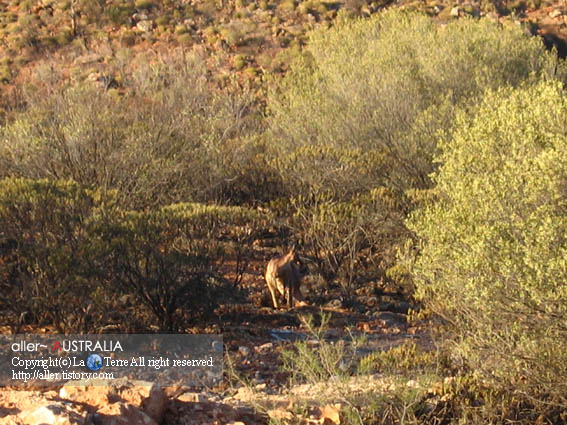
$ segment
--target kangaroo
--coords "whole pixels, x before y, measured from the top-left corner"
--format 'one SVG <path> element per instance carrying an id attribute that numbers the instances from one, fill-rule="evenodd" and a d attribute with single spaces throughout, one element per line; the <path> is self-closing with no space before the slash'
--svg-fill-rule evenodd
<path id="1" fill-rule="evenodd" d="M 287 298 L 288 309 L 293 307 L 293 297 L 304 303 L 305 299 L 301 293 L 300 288 L 302 273 L 302 265 L 294 246 L 287 254 L 270 260 L 267 266 L 265 275 L 265 279 L 273 301 L 274 308 L 278 310 L 278 303 L 276 295 L 276 291 Z"/>

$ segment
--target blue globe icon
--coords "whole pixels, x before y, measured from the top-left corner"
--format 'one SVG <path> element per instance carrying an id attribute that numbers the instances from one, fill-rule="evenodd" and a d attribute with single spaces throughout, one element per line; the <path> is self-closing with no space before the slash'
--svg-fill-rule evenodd
<path id="1" fill-rule="evenodd" d="M 102 359 L 100 355 L 96 354 L 90 354 L 87 359 L 87 366 L 90 370 L 94 371 L 99 370 L 102 366 Z"/>

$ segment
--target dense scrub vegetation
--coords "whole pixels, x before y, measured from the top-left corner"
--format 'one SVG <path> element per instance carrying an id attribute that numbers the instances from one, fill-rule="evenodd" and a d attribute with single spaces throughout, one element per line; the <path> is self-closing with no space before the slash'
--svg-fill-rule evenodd
<path id="1" fill-rule="evenodd" d="M 554 420 L 565 414 L 565 264 L 566 102 L 563 86 L 567 76 L 564 63 L 518 27 L 505 27 L 483 20 L 460 20 L 441 27 L 423 15 L 389 10 L 364 21 L 342 17 L 331 30 L 315 30 L 304 50 L 297 50 L 290 70 L 282 80 L 265 80 L 266 98 L 244 90 L 231 92 L 212 85 L 203 58 L 192 54 L 165 56 L 150 64 L 136 63 L 134 72 L 120 78 L 121 91 L 111 85 L 58 78 L 57 69 L 38 69 L 0 129 L 0 304 L 2 321 L 16 329 L 22 324 L 51 325 L 62 331 L 101 331 L 121 323 L 129 331 L 182 331 L 195 320 L 208 317 L 239 281 L 226 281 L 227 258 L 241 275 L 242 261 L 265 234 L 278 234 L 284 241 L 298 240 L 326 289 L 339 287 L 348 307 L 361 289 L 382 290 L 388 286 L 397 288 L 441 324 L 450 352 L 444 359 L 465 376 L 454 388 L 456 403 L 479 403 L 486 407 L 476 419 L 489 422 L 525 419 L 538 410 Z M 397 361 L 380 356 L 366 360 L 368 371 Z M 443 420 L 468 416 L 456 407 Z M 504 401 L 517 408 L 505 412 Z M 415 406 L 413 419 L 423 420 Z M 309 353 L 311 365 L 321 360 Z"/>
<path id="2" fill-rule="evenodd" d="M 419 199 L 419 192 L 433 186 L 429 175 L 434 171 L 439 133 L 451 131 L 456 108 L 471 108 L 487 89 L 510 85 L 529 84 L 544 78 L 565 78 L 564 70 L 537 39 L 528 37 L 517 28 L 499 28 L 491 22 L 466 20 L 451 23 L 441 30 L 426 16 L 390 12 L 368 20 L 347 21 L 331 30 L 314 34 L 304 53 L 270 97 L 269 108 L 270 133 L 278 141 L 275 167 L 281 175 L 296 211 L 294 223 L 297 232 L 306 240 L 315 257 L 321 259 L 321 270 L 327 275 L 348 275 L 355 267 L 360 278 L 365 269 L 356 259 L 360 252 L 391 277 L 400 278 L 404 270 L 394 264 L 394 250 L 408 235 L 403 221 Z M 341 223 L 342 231 L 337 231 L 335 223 Z"/>
<path id="3" fill-rule="evenodd" d="M 47 82 L 42 78 L 51 70 L 40 70 L 22 95 L 27 108 L 1 129 L 0 166 L 2 176 L 19 176 L 33 178 L 72 179 L 81 184 L 106 190 L 116 189 L 121 203 L 129 207 L 153 207 L 181 200 L 240 202 L 254 195 L 237 187 L 241 179 L 251 179 L 241 171 L 255 172 L 249 162 L 256 152 L 253 142 L 244 139 L 262 127 L 252 109 L 254 100 L 245 95 L 215 94 L 208 88 L 205 71 L 199 58 L 188 55 L 180 58 L 167 58 L 157 63 L 143 65 L 124 83 L 133 91 L 127 96 L 121 96 L 113 90 L 103 90 L 95 84 L 79 83 L 56 89 L 63 82 L 54 71 Z"/>
<path id="4" fill-rule="evenodd" d="M 193 203 L 180 203 L 148 211 L 127 211 L 119 208 L 114 196 L 90 189 L 70 180 L 32 180 L 8 178 L 0 182 L 0 216 L 2 260 L 0 267 L 3 319 L 15 326 L 25 323 L 52 324 L 61 332 L 97 332 L 108 326 L 134 331 L 155 325 L 163 331 L 178 331 L 196 318 L 210 317 L 215 307 L 234 286 L 219 273 L 224 260 L 245 255 L 256 235 L 254 229 L 262 229 L 266 218 L 254 211 L 238 207 L 207 206 Z"/>
<path id="5" fill-rule="evenodd" d="M 504 89 L 488 94 L 472 115 L 459 114 L 455 133 L 442 143 L 442 165 L 435 179 L 435 201 L 412 219 L 412 227 L 424 243 L 415 268 L 419 296 L 429 308 L 440 316 L 455 335 L 457 343 L 455 350 L 470 366 L 505 385 L 535 397 L 542 394 L 552 402 L 565 406 L 565 319 L 567 312 L 565 280 L 567 268 L 566 233 L 567 130 L 565 116 L 567 100 L 560 84 L 542 84 L 532 87 L 523 87 L 516 90 Z"/>

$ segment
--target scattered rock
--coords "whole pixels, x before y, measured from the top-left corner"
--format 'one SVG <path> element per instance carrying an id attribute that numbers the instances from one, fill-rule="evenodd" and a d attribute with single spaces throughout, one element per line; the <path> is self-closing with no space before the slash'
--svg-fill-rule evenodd
<path id="1" fill-rule="evenodd" d="M 499 22 L 500 18 L 498 14 L 494 12 L 490 12 L 486 14 L 486 18 L 490 20 L 495 22 Z"/>
<path id="2" fill-rule="evenodd" d="M 273 348 L 273 343 L 269 342 L 264 344 L 263 344 L 255 348 L 256 351 L 260 353 L 265 353 L 269 351 Z"/>
<path id="3" fill-rule="evenodd" d="M 322 423 L 325 424 L 333 424 L 338 425 L 341 423 L 340 418 L 340 414 L 341 404 L 335 404 L 333 405 L 327 405 L 320 408 Z"/>
<path id="4" fill-rule="evenodd" d="M 72 409 L 71 405 L 61 402 L 47 402 L 47 403 L 35 409 L 22 412 L 19 416 L 19 418 L 24 425 L 43 425 L 47 424 L 52 425 L 82 425 L 85 421 L 86 413 L 82 413 L 77 410 Z"/>
<path id="5" fill-rule="evenodd" d="M 291 341 L 306 340 L 307 338 L 305 334 L 300 333 L 285 329 L 272 329 L 269 333 L 271 337 L 277 341 Z"/>
<path id="6" fill-rule="evenodd" d="M 214 351 L 214 352 L 218 353 L 222 353 L 223 349 L 223 345 L 222 342 L 216 340 L 212 342 L 212 347 Z"/>
<path id="7" fill-rule="evenodd" d="M 419 383 L 415 380 L 409 380 L 406 384 L 407 387 L 410 388 L 420 388 L 420 387 Z"/>
<path id="8" fill-rule="evenodd" d="M 135 13 L 132 15 L 132 19 L 135 21 L 141 21 L 148 20 L 148 15 L 145 13 Z"/>
<path id="9" fill-rule="evenodd" d="M 268 410 L 267 413 L 269 417 L 278 423 L 284 421 L 290 421 L 294 419 L 294 415 L 290 412 L 284 409 L 279 408 L 277 409 Z"/>
<path id="10" fill-rule="evenodd" d="M 70 405 L 75 404 L 84 406 L 88 406 L 98 413 L 102 410 L 107 416 L 119 407 L 109 408 L 119 402 L 125 403 L 130 406 L 140 409 L 157 423 L 162 421 L 168 405 L 168 398 L 163 389 L 148 382 L 140 381 L 136 381 L 133 383 L 124 383 L 119 381 L 105 386 L 86 386 L 77 381 L 70 381 L 63 386 L 59 391 L 59 398 L 69 401 Z"/>
<path id="11" fill-rule="evenodd" d="M 137 29 L 143 32 L 151 32 L 153 29 L 153 22 L 149 20 L 141 20 L 143 21 L 139 21 L 136 25 Z"/>
<path id="12" fill-rule="evenodd" d="M 254 377 L 253 382 L 258 385 L 260 385 L 265 383 L 265 379 L 263 377 L 261 372 L 260 371 L 256 371 L 254 375 Z"/>
<path id="13" fill-rule="evenodd" d="M 98 62 L 102 62 L 103 58 L 102 56 L 96 53 L 89 53 L 91 54 L 82 55 L 76 58 L 73 63 L 74 65 L 81 64 L 83 65 Z"/>
<path id="14" fill-rule="evenodd" d="M 92 82 L 97 82 L 101 80 L 102 80 L 103 77 L 101 73 L 99 72 L 92 72 L 87 76 L 86 80 Z"/>
<path id="15" fill-rule="evenodd" d="M 378 306 L 378 298 L 374 296 L 362 296 L 357 300 L 361 303 L 364 304 L 365 307 L 375 307 L 377 304 Z"/>
<path id="16" fill-rule="evenodd" d="M 331 308 L 341 308 L 342 306 L 343 305 L 341 300 L 339 299 L 334 299 L 330 301 L 324 306 Z"/>
<path id="17" fill-rule="evenodd" d="M 549 17 L 554 18 L 558 17 L 562 15 L 562 12 L 560 10 L 556 9 L 549 13 Z"/>
<path id="18" fill-rule="evenodd" d="M 373 318 L 380 322 L 383 327 L 397 327 L 405 325 L 407 320 L 405 315 L 388 311 L 378 312 L 373 314 Z"/>
<path id="19" fill-rule="evenodd" d="M 97 411 L 92 417 L 92 421 L 93 425 L 158 425 L 158 423 L 142 410 L 130 404 L 122 402 L 118 402 L 109 405 Z"/>
<path id="20" fill-rule="evenodd" d="M 81 385 L 76 381 L 68 381 L 59 391 L 59 396 L 61 399 L 76 403 L 85 404 L 91 406 L 95 409 L 101 408 L 120 399 L 114 387 L 110 386 L 97 386 L 97 388 Z"/>
<path id="21" fill-rule="evenodd" d="M 401 302 L 392 302 L 380 303 L 378 306 L 378 310 L 383 311 L 387 311 L 404 314 L 407 314 L 410 308 L 410 304 L 404 301 L 399 301 Z"/>
<path id="22" fill-rule="evenodd" d="M 249 355 L 250 353 L 250 349 L 248 347 L 244 346 L 240 346 L 238 349 L 239 353 L 243 356 L 245 357 Z"/>
<path id="23" fill-rule="evenodd" d="M 254 395 L 252 390 L 248 387 L 242 386 L 244 387 L 240 387 L 234 397 L 234 399 L 242 401 L 248 401 L 254 398 Z"/>
<path id="24" fill-rule="evenodd" d="M 181 402 L 192 403 L 204 403 L 209 401 L 208 399 L 204 394 L 200 393 L 184 393 L 177 397 L 177 400 Z"/>

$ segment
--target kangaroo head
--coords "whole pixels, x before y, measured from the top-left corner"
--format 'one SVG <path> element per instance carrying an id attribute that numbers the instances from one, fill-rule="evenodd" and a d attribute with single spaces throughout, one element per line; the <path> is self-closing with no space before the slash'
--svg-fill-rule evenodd
<path id="1" fill-rule="evenodd" d="M 304 262 L 301 258 L 297 250 L 297 246 L 295 244 L 289 251 L 286 255 L 286 261 L 294 264 L 299 271 L 301 276 L 306 276 L 309 272 L 309 270 Z"/>

